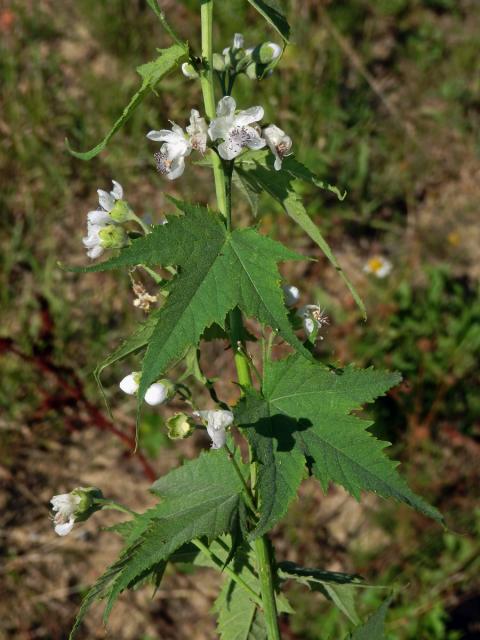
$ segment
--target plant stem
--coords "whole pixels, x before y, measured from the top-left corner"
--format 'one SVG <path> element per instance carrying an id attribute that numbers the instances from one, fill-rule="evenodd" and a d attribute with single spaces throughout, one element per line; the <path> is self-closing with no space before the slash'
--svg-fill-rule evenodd
<path id="1" fill-rule="evenodd" d="M 229 577 L 246 591 L 250 597 L 257 605 L 262 606 L 262 601 L 259 595 L 239 576 L 235 572 L 232 568 L 227 565 L 217 556 L 205 545 L 199 539 L 195 539 L 191 542 L 205 555 L 222 571 L 224 571 Z"/>
<path id="2" fill-rule="evenodd" d="M 255 506 L 252 493 L 250 488 L 247 484 L 243 475 L 235 459 L 234 453 L 225 444 L 224 449 L 226 450 L 230 460 L 244 488 L 245 498 L 248 507 L 249 507 L 253 514 L 258 515 L 257 510 Z"/>
<path id="3" fill-rule="evenodd" d="M 200 78 L 206 116 L 211 120 L 215 118 L 216 114 L 213 74 L 213 43 L 212 34 L 213 0 L 202 0 L 201 9 L 201 47 L 203 67 L 200 73 Z M 224 174 L 220 159 L 216 153 L 212 151 L 211 153 L 215 183 L 217 203 L 221 213 L 226 217 L 227 213 L 225 179 Z"/>
<path id="4" fill-rule="evenodd" d="M 261 599 L 266 623 L 268 640 L 280 640 L 272 567 L 267 536 L 255 539 L 255 547 L 261 590 Z M 206 114 L 209 119 L 215 118 L 215 105 L 212 58 L 213 56 L 212 39 L 213 9 L 213 0 L 202 0 L 201 9 L 202 49 L 202 55 L 204 67 L 200 76 Z M 242 347 L 244 333 L 242 316 L 240 309 L 236 308 L 229 313 L 230 327 L 230 340 L 233 351 L 239 384 L 244 388 L 252 386 L 252 382 L 248 359 Z M 233 163 L 222 162 L 215 152 L 213 157 L 213 168 L 218 206 L 221 212 L 226 217 L 228 230 L 232 231 L 231 200 L 231 186 L 233 167 Z M 256 476 L 255 464 L 250 462 L 252 489 L 254 489 Z"/>

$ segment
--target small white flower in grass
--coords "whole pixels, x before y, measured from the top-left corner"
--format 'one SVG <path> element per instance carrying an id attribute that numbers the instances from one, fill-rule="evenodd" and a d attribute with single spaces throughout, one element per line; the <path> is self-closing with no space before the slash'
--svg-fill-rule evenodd
<path id="1" fill-rule="evenodd" d="M 146 403 L 152 406 L 155 406 L 163 403 L 174 395 L 175 387 L 170 381 L 164 379 L 158 381 L 150 386 L 146 391 L 144 399 Z M 122 391 L 129 395 L 136 395 L 140 384 L 141 372 L 132 372 L 126 376 L 120 381 L 119 386 Z"/>
<path id="2" fill-rule="evenodd" d="M 382 256 L 378 255 L 370 258 L 363 267 L 363 272 L 374 275 L 378 278 L 384 278 L 388 276 L 391 272 L 393 267 L 392 263 L 386 258 Z"/>
<path id="3" fill-rule="evenodd" d="M 189 138 L 178 124 L 172 123 L 172 129 L 168 130 L 150 131 L 146 136 L 151 140 L 164 143 L 161 147 L 159 152 L 155 153 L 154 156 L 158 171 L 168 179 L 173 180 L 179 177 L 183 174 L 185 166 L 185 157 L 189 156 L 192 150 L 192 146 Z"/>
<path id="4" fill-rule="evenodd" d="M 218 147 L 219 155 L 226 160 L 231 160 L 238 156 L 244 148 L 256 149 L 260 149 L 264 147 L 266 143 L 255 128 L 250 125 L 262 119 L 264 114 L 264 109 L 260 106 L 252 107 L 246 110 L 241 111 L 235 114 L 236 106 L 235 100 L 230 96 L 226 96 L 219 101 L 217 108 L 217 118 L 211 121 L 208 131 L 210 138 L 214 141 L 221 139 L 225 140 Z"/>
<path id="5" fill-rule="evenodd" d="M 112 179 L 113 188 L 110 192 L 100 189 L 97 190 L 100 208 L 89 212 L 87 216 L 87 236 L 83 238 L 83 243 L 87 250 L 87 255 L 92 259 L 97 258 L 103 254 L 105 248 L 119 248 L 124 245 L 127 239 L 124 231 L 121 228 L 115 229 L 116 220 L 110 215 L 117 209 L 123 209 L 128 206 L 123 200 L 123 187 L 116 181 Z"/>
<path id="6" fill-rule="evenodd" d="M 283 158 L 288 155 L 289 155 L 292 147 L 292 140 L 284 131 L 275 125 L 272 124 L 262 130 L 262 134 L 268 146 L 274 155 L 275 159 L 274 167 L 277 171 L 281 169 Z"/>
<path id="7" fill-rule="evenodd" d="M 226 410 L 205 410 L 195 412 L 194 415 L 198 416 L 207 422 L 206 426 L 208 434 L 212 441 L 212 449 L 220 449 L 226 444 L 226 430 L 232 423 L 234 419 L 233 412 Z"/>
<path id="8" fill-rule="evenodd" d="M 205 153 L 207 144 L 207 136 L 208 128 L 205 120 L 196 109 L 191 109 L 190 125 L 185 128 L 190 137 L 190 141 L 192 148 L 203 154 Z"/>
<path id="9" fill-rule="evenodd" d="M 55 514 L 53 519 L 55 532 L 60 536 L 66 536 L 72 529 L 75 522 L 75 513 L 79 506 L 81 501 L 81 497 L 72 493 L 62 494 L 53 496 L 51 500 L 52 510 Z"/>
<path id="10" fill-rule="evenodd" d="M 300 297 L 300 293 L 299 289 L 295 286 L 291 285 L 283 285 L 282 288 L 283 290 L 285 303 L 287 307 L 291 307 L 298 303 Z"/>
<path id="11" fill-rule="evenodd" d="M 304 328 L 308 336 L 309 336 L 323 327 L 329 324 L 329 319 L 325 312 L 317 305 L 313 305 L 305 305 L 298 310 L 297 314 L 303 321 Z M 323 340 L 323 337 L 319 338 Z"/>

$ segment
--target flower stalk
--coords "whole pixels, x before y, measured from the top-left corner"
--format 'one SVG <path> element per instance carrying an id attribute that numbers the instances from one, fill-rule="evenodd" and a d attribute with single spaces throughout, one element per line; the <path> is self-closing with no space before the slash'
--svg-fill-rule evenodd
<path id="1" fill-rule="evenodd" d="M 261 605 L 264 611 L 268 640 L 280 640 L 273 576 L 272 561 L 269 550 L 269 542 L 265 535 L 256 539 L 254 543 L 261 589 Z M 202 57 L 206 67 L 202 71 L 200 77 L 206 115 L 211 120 L 215 118 L 216 114 L 214 90 L 212 32 L 214 0 L 202 0 L 201 10 L 202 48 Z M 232 230 L 232 214 L 231 191 L 233 167 L 233 161 L 222 161 L 215 152 L 213 156 L 213 169 L 218 207 L 226 219 L 228 231 Z M 252 383 L 249 362 L 242 347 L 243 337 L 243 322 L 240 310 L 236 308 L 229 313 L 230 326 L 230 342 L 233 350 L 238 382 L 244 388 L 252 387 Z M 252 472 L 251 481 L 255 481 L 255 465 L 251 459 L 250 464 Z M 251 488 L 254 492 L 254 483 Z"/>

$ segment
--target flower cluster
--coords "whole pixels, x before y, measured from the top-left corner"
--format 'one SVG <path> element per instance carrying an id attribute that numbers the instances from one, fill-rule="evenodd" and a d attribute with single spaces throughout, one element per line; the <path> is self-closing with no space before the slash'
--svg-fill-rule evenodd
<path id="1" fill-rule="evenodd" d="M 231 77 L 244 73 L 251 79 L 260 79 L 271 72 L 273 65 L 281 55 L 282 49 L 279 45 L 273 42 L 265 42 L 253 47 L 245 48 L 244 36 L 240 33 L 235 33 L 231 46 L 224 49 L 222 54 L 214 54 L 213 61 L 213 65 L 216 72 L 222 77 L 222 74 L 227 74 Z"/>
<path id="2" fill-rule="evenodd" d="M 150 131 L 146 136 L 151 140 L 162 143 L 161 150 L 154 155 L 158 171 L 168 179 L 173 180 L 181 176 L 185 168 L 185 160 L 194 149 L 204 155 L 208 139 L 214 144 L 221 158 L 228 161 L 234 160 L 245 149 L 258 150 L 268 146 L 275 158 L 274 168 L 280 171 L 283 158 L 291 152 L 292 140 L 284 131 L 275 125 L 269 125 L 262 129 L 257 123 L 264 117 L 263 107 L 257 106 L 237 112 L 236 102 L 232 96 L 224 96 L 217 105 L 216 116 L 209 125 L 196 109 L 191 109 L 190 122 L 185 131 L 173 121 L 171 130 L 167 129 Z"/>
<path id="3" fill-rule="evenodd" d="M 116 181 L 112 179 L 113 189 L 109 192 L 98 188 L 99 204 L 99 209 L 89 212 L 87 216 L 87 236 L 83 238 L 83 243 L 87 250 L 88 257 L 94 259 L 102 255 L 105 249 L 112 248 L 120 248 L 128 244 L 128 237 L 123 227 L 119 223 L 123 222 L 120 217 L 130 210 L 123 198 L 123 187 Z"/>

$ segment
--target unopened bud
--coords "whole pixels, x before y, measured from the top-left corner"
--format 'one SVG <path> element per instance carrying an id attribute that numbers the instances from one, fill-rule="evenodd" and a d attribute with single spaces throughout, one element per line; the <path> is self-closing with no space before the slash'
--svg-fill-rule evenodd
<path id="1" fill-rule="evenodd" d="M 182 64 L 181 68 L 183 75 L 189 79 L 195 79 L 199 77 L 199 75 L 191 63 L 186 62 Z"/>
<path id="2" fill-rule="evenodd" d="M 244 38 L 243 34 L 239 33 L 235 33 L 233 40 L 233 48 L 236 49 L 242 49 L 244 46 Z"/>
<path id="3" fill-rule="evenodd" d="M 121 226 L 113 225 L 107 225 L 98 232 L 101 247 L 105 249 L 111 249 L 122 248 L 127 245 L 129 240 L 126 232 Z"/>
<path id="4" fill-rule="evenodd" d="M 272 42 L 262 43 L 258 49 L 258 57 L 259 61 L 263 64 L 268 64 L 272 62 L 278 58 L 281 54 L 282 50 L 278 44 Z"/>
<path id="5" fill-rule="evenodd" d="M 195 427 L 195 423 L 190 417 L 183 413 L 178 413 L 173 416 L 167 420 L 168 437 L 171 439 L 182 439 L 188 437 L 193 431 Z"/>
<path id="6" fill-rule="evenodd" d="M 102 491 L 95 487 L 80 487 L 75 489 L 71 492 L 73 496 L 78 496 L 80 500 L 75 511 L 75 517 L 76 521 L 86 521 L 93 513 L 102 508 L 98 501 L 104 499 Z"/>
<path id="7" fill-rule="evenodd" d="M 225 60 L 224 56 L 218 53 L 214 53 L 213 56 L 213 68 L 217 71 L 224 71 L 226 66 Z"/>
<path id="8" fill-rule="evenodd" d="M 258 77 L 257 65 L 255 62 L 251 62 L 246 68 L 245 72 L 248 77 L 253 80 L 256 80 Z"/>

